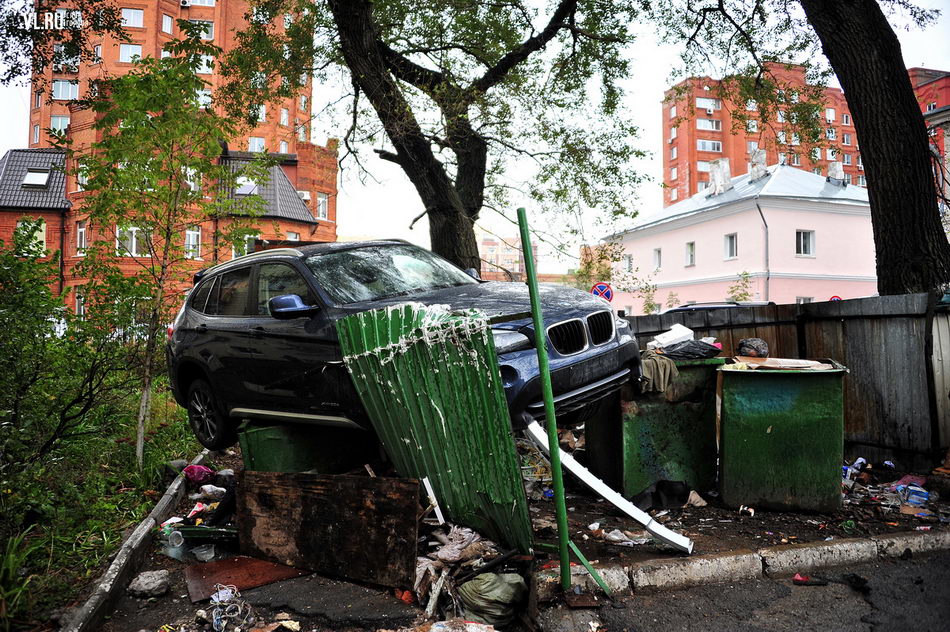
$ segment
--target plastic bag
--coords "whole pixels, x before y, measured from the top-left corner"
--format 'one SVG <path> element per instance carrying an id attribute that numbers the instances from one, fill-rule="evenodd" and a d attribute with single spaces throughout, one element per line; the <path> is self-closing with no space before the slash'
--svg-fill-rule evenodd
<path id="1" fill-rule="evenodd" d="M 700 340 L 688 340 L 681 342 L 672 344 L 663 348 L 663 354 L 675 360 L 681 360 L 704 359 L 718 356 L 722 352 L 719 348 Z"/>

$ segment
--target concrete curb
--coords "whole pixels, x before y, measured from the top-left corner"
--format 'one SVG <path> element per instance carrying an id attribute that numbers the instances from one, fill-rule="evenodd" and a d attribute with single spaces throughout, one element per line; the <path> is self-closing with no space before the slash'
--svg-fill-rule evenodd
<path id="1" fill-rule="evenodd" d="M 626 566 L 605 564 L 595 566 L 615 595 L 627 591 L 647 588 L 666 589 L 783 576 L 852 564 L 872 562 L 884 558 L 901 556 L 907 550 L 914 554 L 950 550 L 950 531 L 908 532 L 885 535 L 768 547 L 756 551 L 744 550 L 640 562 Z M 539 601 L 550 601 L 557 596 L 559 584 L 558 567 L 536 572 Z M 590 590 L 596 590 L 596 586 L 583 567 L 572 567 L 572 585 L 579 585 Z"/>
<path id="2" fill-rule="evenodd" d="M 92 593 L 85 603 L 68 613 L 66 623 L 60 628 L 64 632 L 82 632 L 98 629 L 104 616 L 109 612 L 131 579 L 132 574 L 138 569 L 145 556 L 152 541 L 151 529 L 165 521 L 184 495 L 186 488 L 184 476 L 178 475 L 149 514 L 134 530 L 121 546 L 109 567 L 98 581 Z M 190 464 L 201 464 L 209 452 L 206 448 Z"/>

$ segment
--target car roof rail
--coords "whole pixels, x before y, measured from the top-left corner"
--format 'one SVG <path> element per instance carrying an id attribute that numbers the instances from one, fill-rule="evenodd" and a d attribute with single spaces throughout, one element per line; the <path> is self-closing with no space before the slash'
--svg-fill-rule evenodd
<path id="1" fill-rule="evenodd" d="M 228 261 L 205 268 L 199 271 L 194 275 L 193 280 L 195 284 L 208 274 L 239 265 L 243 263 L 270 256 L 284 256 L 303 257 L 303 252 L 298 249 L 286 247 L 258 251 L 241 256 Z"/>

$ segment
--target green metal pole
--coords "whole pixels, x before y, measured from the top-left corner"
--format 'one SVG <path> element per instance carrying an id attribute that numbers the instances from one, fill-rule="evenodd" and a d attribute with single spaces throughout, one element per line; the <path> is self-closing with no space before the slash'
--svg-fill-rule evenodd
<path id="1" fill-rule="evenodd" d="M 518 220 L 521 234 L 521 244 L 525 261 L 526 277 L 529 290 L 532 315 L 536 334 L 535 338 L 546 419 L 556 518 L 558 530 L 561 588 L 567 592 L 571 585 L 570 568 L 569 533 L 558 437 L 545 332 L 533 255 L 525 208 L 517 209 Z"/>

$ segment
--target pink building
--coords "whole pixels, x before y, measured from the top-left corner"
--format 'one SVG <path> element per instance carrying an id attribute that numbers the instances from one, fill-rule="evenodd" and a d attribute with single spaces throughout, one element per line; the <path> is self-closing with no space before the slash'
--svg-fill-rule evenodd
<path id="1" fill-rule="evenodd" d="M 622 242 L 625 257 L 614 273 L 615 309 L 642 315 L 644 299 L 630 292 L 632 278 L 647 278 L 656 288 L 654 301 L 665 309 L 671 298 L 681 303 L 724 301 L 742 273 L 748 273 L 750 300 L 783 303 L 826 301 L 835 296 L 845 299 L 876 295 L 875 255 L 867 189 L 845 184 L 843 179 L 822 176 L 790 166 L 753 166 L 753 172 L 729 179 L 727 161 L 723 160 L 725 171 L 720 176 L 722 183 L 640 219 L 635 227 L 612 237 Z M 839 165 L 832 165 L 832 173 L 843 176 Z"/>

